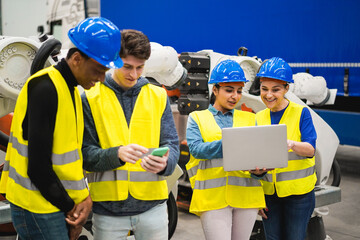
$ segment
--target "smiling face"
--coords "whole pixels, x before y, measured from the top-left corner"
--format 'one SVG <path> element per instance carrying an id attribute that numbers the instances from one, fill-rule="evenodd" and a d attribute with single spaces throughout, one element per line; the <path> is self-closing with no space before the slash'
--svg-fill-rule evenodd
<path id="1" fill-rule="evenodd" d="M 119 85 L 122 89 L 126 91 L 127 90 L 134 86 L 137 82 L 143 71 L 145 63 L 146 60 L 137 58 L 131 55 L 129 55 L 123 58 L 122 59 L 124 64 L 122 68 L 116 69 L 114 71 L 113 78 Z"/>
<path id="2" fill-rule="evenodd" d="M 219 87 L 214 86 L 213 88 L 213 92 L 216 98 L 214 104 L 214 108 L 221 112 L 225 113 L 235 108 L 236 104 L 238 103 L 241 98 L 242 94 L 242 89 L 244 85 L 245 84 L 241 82 L 237 82 L 235 83 L 221 83 L 220 82 Z"/>
<path id="3" fill-rule="evenodd" d="M 272 111 L 275 112 L 279 111 L 285 108 L 288 104 L 288 100 L 285 99 L 285 95 L 289 89 L 289 85 L 286 84 L 286 82 L 278 80 L 263 77 L 260 81 L 261 82 L 260 89 L 260 95 L 263 102 L 266 106 L 268 108 Z"/>
<path id="4" fill-rule="evenodd" d="M 100 81 L 103 82 L 105 78 L 105 74 L 108 69 L 108 68 L 102 65 L 93 59 L 91 58 L 87 58 L 83 56 L 78 52 L 74 52 L 70 58 L 67 61 L 79 85 L 80 85 L 85 89 L 89 89 L 94 86 L 96 82 Z"/>

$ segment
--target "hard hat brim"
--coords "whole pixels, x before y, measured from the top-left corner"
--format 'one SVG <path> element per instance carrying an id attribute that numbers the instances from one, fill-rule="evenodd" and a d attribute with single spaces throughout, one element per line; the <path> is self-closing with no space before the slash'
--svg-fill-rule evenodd
<path id="1" fill-rule="evenodd" d="M 241 80 L 237 79 L 235 80 L 231 80 L 219 81 L 211 80 L 207 83 L 210 84 L 225 83 L 230 83 L 239 82 L 243 82 L 245 83 L 250 81 L 246 79 L 245 80 Z"/>
<path id="2" fill-rule="evenodd" d="M 282 78 L 278 78 L 274 76 L 269 76 L 265 74 L 257 74 L 256 76 L 261 78 L 265 77 L 263 78 L 267 78 L 271 79 L 283 81 L 289 83 L 294 83 L 294 81 L 292 78 L 291 80 L 289 79 L 286 80 Z"/>
<path id="3" fill-rule="evenodd" d="M 117 59 L 114 61 L 109 62 L 105 61 L 104 60 L 102 64 L 100 61 L 99 59 L 99 61 L 97 60 L 99 63 L 109 68 L 116 69 L 121 68 L 123 66 L 123 62 L 121 58 L 120 57 L 119 55 L 118 59 Z M 95 57 L 94 59 L 96 60 Z"/>

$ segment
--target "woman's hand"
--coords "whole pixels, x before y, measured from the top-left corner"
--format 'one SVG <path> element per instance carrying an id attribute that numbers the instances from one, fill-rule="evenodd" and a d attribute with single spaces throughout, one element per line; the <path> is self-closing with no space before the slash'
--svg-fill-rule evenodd
<path id="1" fill-rule="evenodd" d="M 265 211 L 268 211 L 266 208 L 264 212 L 264 209 L 261 209 L 258 211 L 258 215 L 265 219 L 267 219 L 267 214 L 266 216 Z"/>
<path id="2" fill-rule="evenodd" d="M 310 143 L 306 142 L 299 142 L 291 140 L 287 140 L 288 150 L 290 150 L 290 149 L 298 155 L 308 157 L 313 157 L 315 154 L 315 150 L 314 148 Z"/>
<path id="3" fill-rule="evenodd" d="M 291 149 L 293 149 L 296 143 L 295 141 L 291 140 L 287 140 L 287 143 L 288 151 Z"/>
<path id="4" fill-rule="evenodd" d="M 261 175 L 271 170 L 273 170 L 273 168 L 271 169 L 263 168 L 261 169 L 257 167 L 255 169 L 251 170 L 248 171 L 251 173 L 257 175 Z"/>

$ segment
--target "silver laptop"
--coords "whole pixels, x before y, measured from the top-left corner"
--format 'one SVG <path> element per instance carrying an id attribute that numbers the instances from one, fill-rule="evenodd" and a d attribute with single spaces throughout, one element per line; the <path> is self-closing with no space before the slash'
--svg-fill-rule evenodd
<path id="1" fill-rule="evenodd" d="M 288 162 L 287 139 L 287 130 L 286 125 L 282 124 L 278 125 L 270 125 L 246 127 L 226 128 L 222 128 L 222 139 L 223 159 L 224 171 L 245 170 L 249 170 L 257 168 L 255 167 L 264 168 L 280 168 L 287 167 Z"/>

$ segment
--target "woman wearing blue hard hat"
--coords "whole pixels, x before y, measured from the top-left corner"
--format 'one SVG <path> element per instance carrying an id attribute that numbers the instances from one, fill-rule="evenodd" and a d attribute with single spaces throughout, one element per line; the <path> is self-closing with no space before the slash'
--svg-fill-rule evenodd
<path id="1" fill-rule="evenodd" d="M 305 107 L 288 100 L 285 96 L 289 88 L 289 83 L 293 83 L 291 68 L 282 58 L 274 57 L 265 62 L 261 67 L 257 76 L 260 77 L 260 96 L 267 108 L 257 113 L 256 118 L 257 125 L 283 124 L 287 125 L 288 146 L 289 156 L 288 167 L 274 170 L 267 173 L 262 180 L 266 201 L 267 208 L 265 212 L 261 210 L 266 236 L 267 240 L 303 240 L 306 236 L 307 225 L 313 211 L 315 203 L 314 187 L 317 179 L 315 169 L 315 144 L 317 136 L 309 110 Z"/>
<path id="2" fill-rule="evenodd" d="M 190 154 L 190 160 L 186 166 L 193 192 L 189 211 L 200 216 L 201 222 L 206 239 L 222 240 L 232 239 L 249 240 L 259 208 L 265 208 L 264 194 L 259 180 L 253 179 L 248 171 L 233 171 L 225 172 L 223 168 L 222 151 L 221 129 L 227 127 L 255 126 L 255 114 L 234 109 L 241 97 L 244 85 L 247 81 L 239 64 L 232 60 L 226 60 L 221 62 L 213 69 L 209 83 L 213 84 L 211 104 L 208 109 L 193 112 L 189 115 L 186 135 Z"/>

